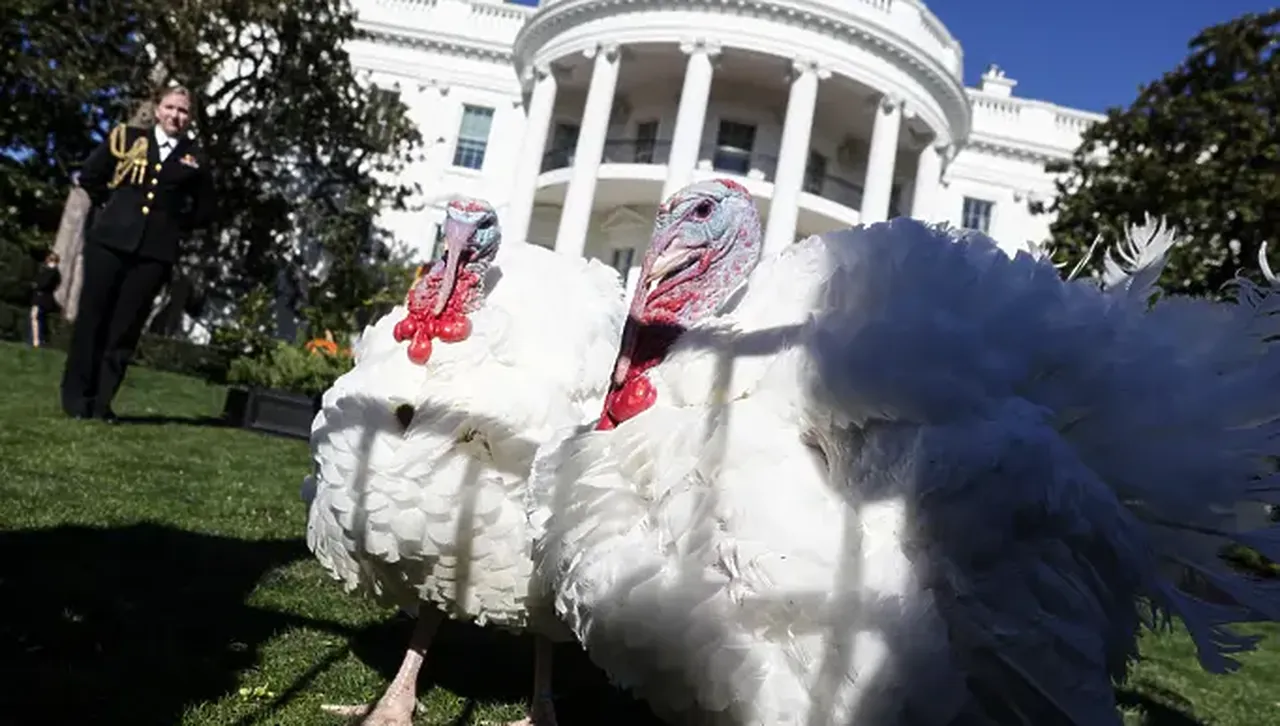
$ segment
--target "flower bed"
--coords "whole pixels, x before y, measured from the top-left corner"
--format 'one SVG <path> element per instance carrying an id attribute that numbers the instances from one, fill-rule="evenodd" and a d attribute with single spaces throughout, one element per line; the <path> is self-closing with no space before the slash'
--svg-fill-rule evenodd
<path id="1" fill-rule="evenodd" d="M 338 344 L 331 333 L 326 332 L 325 337 L 311 340 L 301 345 L 277 341 L 255 356 L 243 356 L 232 361 L 227 378 L 234 385 L 228 390 L 223 416 L 229 424 L 263 432 L 303 439 L 309 439 L 311 424 L 320 405 L 320 397 L 352 364 L 350 350 Z"/>

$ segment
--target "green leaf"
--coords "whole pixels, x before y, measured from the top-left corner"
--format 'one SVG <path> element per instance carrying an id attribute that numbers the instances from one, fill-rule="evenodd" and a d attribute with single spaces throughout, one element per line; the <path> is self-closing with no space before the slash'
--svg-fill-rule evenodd
<path id="1" fill-rule="evenodd" d="M 194 128 L 215 176 L 219 208 L 214 227 L 187 244 L 178 270 L 200 290 L 198 309 L 229 338 L 259 350 L 275 327 L 254 291 L 276 292 L 279 280 L 290 280 L 292 306 L 315 327 L 354 332 L 372 312 L 365 302 L 403 296 L 402 260 L 390 251 L 387 233 L 375 226 L 374 210 L 403 208 L 412 188 L 395 182 L 407 161 L 420 150 L 421 140 L 398 97 L 360 84 L 343 49 L 357 34 L 345 0 L 121 0 L 105 3 L 11 0 L 10 7 L 25 22 L 0 25 L 0 35 L 9 58 L 0 70 L 5 112 L 0 115 L 0 135 L 6 148 L 28 150 L 21 160 L 0 155 L 0 199 L 16 212 L 0 217 L 0 260 L 39 258 L 39 250 L 53 244 L 72 173 L 95 147 L 108 125 L 144 115 L 144 100 L 174 78 L 195 91 Z M 9 298 L 27 287 L 0 278 L 0 293 Z M 146 47 L 154 46 L 155 64 Z"/>
<path id="2" fill-rule="evenodd" d="M 1258 280 L 1257 254 L 1264 241 L 1276 242 L 1280 225 L 1280 94 L 1280 9 L 1260 14 L 1249 14 L 1202 31 L 1190 42 L 1188 57 L 1177 67 L 1143 88 L 1129 109 L 1109 109 L 1106 120 L 1089 129 L 1069 163 L 1049 165 L 1049 172 L 1060 173 L 1056 201 L 1043 211 L 1057 215 L 1051 229 L 1055 244 L 1075 264 L 1097 236 L 1114 243 L 1128 224 L 1141 221 L 1145 213 L 1164 218 L 1185 235 L 1185 241 L 1173 250 L 1161 284 L 1172 293 L 1220 295 L 1225 284 L 1242 272 Z M 1105 164 L 1093 158 L 1096 149 L 1108 150 Z"/>

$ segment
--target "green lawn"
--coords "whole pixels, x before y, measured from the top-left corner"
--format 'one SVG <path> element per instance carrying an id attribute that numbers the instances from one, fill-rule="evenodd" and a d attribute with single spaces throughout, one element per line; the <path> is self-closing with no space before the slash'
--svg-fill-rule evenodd
<path id="1" fill-rule="evenodd" d="M 0 343 L 0 642 L 0 722 L 22 713 L 40 713 L 31 723 L 163 725 L 341 724 L 318 710 L 318 704 L 372 699 L 395 668 L 408 632 L 405 621 L 341 591 L 311 559 L 304 541 L 304 512 L 297 490 L 309 463 L 305 443 L 213 426 L 222 406 L 223 389 L 183 377 L 135 368 L 118 400 L 118 413 L 137 420 L 116 426 L 64 419 L 56 397 L 62 356 Z M 1132 704 L 1131 724 L 1246 726 L 1280 723 L 1280 696 L 1268 692 L 1280 684 L 1280 656 L 1272 647 L 1250 656 L 1241 674 L 1215 678 L 1198 670 L 1188 640 L 1176 634 L 1146 640 L 1147 661 L 1138 667 L 1125 697 Z M 521 639 L 454 625 L 442 631 L 419 689 L 425 709 L 418 724 L 493 723 L 516 718 L 530 675 L 531 648 Z M 563 648 L 555 685 L 564 726 L 652 723 L 639 707 L 613 691 L 570 644 Z"/>

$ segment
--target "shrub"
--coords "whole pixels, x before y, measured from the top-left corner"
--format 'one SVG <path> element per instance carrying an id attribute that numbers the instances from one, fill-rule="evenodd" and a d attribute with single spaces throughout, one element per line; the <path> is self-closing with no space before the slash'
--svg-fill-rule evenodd
<path id="1" fill-rule="evenodd" d="M 135 355 L 134 364 L 199 378 L 216 383 L 226 383 L 231 355 L 222 348 L 198 344 L 188 340 L 148 334 L 143 334 Z M 29 308 L 0 303 L 0 340 L 29 341 Z M 45 347 L 66 351 L 69 346 L 73 325 L 56 314 L 49 319 L 49 338 Z"/>
<path id="2" fill-rule="evenodd" d="M 200 378 L 213 383 L 227 383 L 232 356 L 228 351 L 216 347 L 198 344 L 188 340 L 148 334 L 144 334 L 140 342 L 134 363 L 151 368 Z"/>
<path id="3" fill-rule="evenodd" d="M 228 373 L 229 382 L 243 385 L 274 389 L 310 395 L 320 395 L 333 384 L 336 379 L 351 368 L 352 360 L 347 352 L 340 349 L 331 338 L 312 341 L 306 346 L 274 340 L 256 355 L 241 356 L 232 361 Z"/>

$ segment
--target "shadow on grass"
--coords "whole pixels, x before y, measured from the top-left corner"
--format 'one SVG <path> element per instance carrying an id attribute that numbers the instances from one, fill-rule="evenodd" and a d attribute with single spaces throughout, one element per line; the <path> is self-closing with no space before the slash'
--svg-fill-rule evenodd
<path id="1" fill-rule="evenodd" d="M 234 687 L 236 673 L 257 663 L 259 647 L 282 628 L 307 625 L 324 628 L 325 624 L 245 605 L 245 601 L 264 575 L 274 568 L 310 556 L 301 539 L 250 541 L 193 533 L 153 523 L 106 529 L 70 526 L 47 529 L 0 532 L 0 600 L 5 614 L 0 621 L 0 712 L 41 714 L 40 723 L 176 724 L 189 705 L 220 698 Z"/>
<path id="2" fill-rule="evenodd" d="M 1163 689 L 1158 690 L 1161 700 L 1157 700 L 1148 695 L 1127 688 L 1116 690 L 1117 702 L 1124 709 L 1140 709 L 1143 714 L 1141 726 L 1206 726 L 1206 724 L 1183 711 L 1170 705 L 1167 701 L 1186 704 L 1186 699 L 1175 692 Z"/>
<path id="3" fill-rule="evenodd" d="M 532 684 L 533 644 L 531 637 L 447 620 L 441 626 L 431 646 L 419 683 L 418 692 L 423 696 L 434 686 L 442 687 L 468 700 L 473 704 L 525 702 L 530 696 Z M 553 692 L 560 726 L 598 726 L 605 723 L 620 726 L 662 726 L 648 708 L 610 685 L 603 673 L 593 666 L 577 643 L 563 643 L 556 646 L 553 676 Z M 399 616 L 359 633 L 351 643 L 353 653 L 387 680 L 392 678 L 401 660 L 412 629 L 412 620 L 405 616 Z M 468 723 L 465 712 L 458 724 Z"/>
<path id="4" fill-rule="evenodd" d="M 220 417 L 204 416 L 189 417 L 185 416 L 152 415 L 142 416 L 128 416 L 122 415 L 117 418 L 117 423 L 123 425 L 154 425 L 158 426 L 179 425 L 198 427 L 227 428 L 231 426 L 226 420 Z"/>
<path id="5" fill-rule="evenodd" d="M 235 690 L 239 673 L 258 665 L 260 647 L 282 630 L 304 627 L 327 631 L 347 640 L 358 657 L 389 679 L 398 665 L 412 624 L 402 616 L 356 631 L 339 625 L 250 606 L 244 602 L 271 570 L 311 556 L 301 539 L 251 541 L 201 534 L 154 524 L 139 524 L 119 528 L 61 527 L 0 533 L 0 713 L 39 713 L 41 724 L 104 723 L 172 726 L 192 705 L 219 700 Z M 522 701 L 532 682 L 532 644 L 528 638 L 451 622 L 441 627 L 420 683 L 420 693 L 436 684 L 476 703 Z M 612 688 L 575 644 L 563 644 L 557 652 L 555 690 L 562 725 L 611 723 L 621 726 L 658 724 L 646 708 Z M 288 702 L 310 683 L 306 676 L 265 711 Z M 331 663 L 315 663 L 313 671 L 325 670 Z"/>

